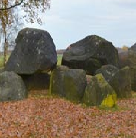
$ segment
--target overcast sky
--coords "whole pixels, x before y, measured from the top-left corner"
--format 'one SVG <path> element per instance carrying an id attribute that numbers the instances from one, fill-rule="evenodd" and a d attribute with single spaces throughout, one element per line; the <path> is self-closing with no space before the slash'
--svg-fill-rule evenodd
<path id="1" fill-rule="evenodd" d="M 98 35 L 112 42 L 116 47 L 120 47 L 124 45 L 131 46 L 136 42 L 136 0 L 51 0 L 51 6 L 50 10 L 45 11 L 47 12 L 42 17 L 43 23 L 42 27 L 35 24 L 29 26 L 39 28 L 41 28 L 48 31 L 51 35 L 53 39 L 57 49 L 62 49 L 67 48 L 70 44 L 79 40 L 87 36 L 88 35 L 94 35 L 92 34 Z"/>

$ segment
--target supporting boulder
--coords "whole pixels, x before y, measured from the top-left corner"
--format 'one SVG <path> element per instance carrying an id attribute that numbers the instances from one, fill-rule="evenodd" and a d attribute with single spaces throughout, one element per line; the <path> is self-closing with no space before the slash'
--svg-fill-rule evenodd
<path id="1" fill-rule="evenodd" d="M 50 90 L 51 94 L 53 94 L 57 95 L 61 97 L 65 97 L 67 99 L 71 101 L 77 102 L 77 103 L 81 101 L 83 97 L 86 85 L 86 74 L 84 70 L 78 69 L 69 69 L 66 67 L 60 68 L 60 67 L 58 68 L 53 70 L 52 74 L 51 75 L 50 86 Z"/>
<path id="2" fill-rule="evenodd" d="M 117 49 L 113 46 L 111 42 L 109 42 L 106 40 L 98 36 L 94 35 L 90 36 L 88 36 L 85 38 L 75 43 L 70 45 L 63 54 L 62 63 L 62 65 L 65 65 L 69 67 L 69 68 L 76 69 L 83 69 L 85 70 L 87 74 L 94 75 L 95 71 L 101 67 L 103 65 L 111 64 L 117 67 L 118 67 L 118 63 L 119 59 L 118 57 L 118 53 Z"/>
<path id="3" fill-rule="evenodd" d="M 0 74 L 0 101 L 6 101 L 17 100 L 21 100 L 27 97 L 28 94 L 26 88 L 22 79 L 22 78 L 15 73 L 14 72 L 10 72 L 4 71 L 4 72 Z"/>
<path id="4" fill-rule="evenodd" d="M 99 106 L 110 107 L 110 108 L 114 106 L 116 103 L 116 94 L 114 90 L 108 83 L 104 78 L 102 75 L 103 74 L 98 74 L 95 76 L 93 76 L 90 82 L 87 86 L 85 91 L 84 96 L 82 101 L 88 106 Z"/>
<path id="5" fill-rule="evenodd" d="M 131 81 L 132 79 L 133 89 L 135 86 L 134 87 L 135 79 L 135 73 L 134 68 L 125 67 L 125 68 L 119 70 L 119 69 L 111 65 L 104 65 L 106 66 L 102 66 L 102 68 L 97 70 L 96 73 L 96 74 L 101 73 L 102 73 L 102 74 L 107 82 L 111 85 L 117 94 L 118 98 L 130 98 L 131 96 Z"/>
<path id="6" fill-rule="evenodd" d="M 112 65 L 105 65 L 100 68 L 101 69 L 96 70 L 95 74 L 100 74 L 101 73 L 104 77 L 107 82 L 109 82 L 112 78 L 119 70 L 119 69 Z"/>
<path id="7" fill-rule="evenodd" d="M 7 63 L 5 67 L 5 70 L 9 71 L 13 71 L 17 73 L 18 74 L 32 74 L 36 72 L 43 71 L 49 71 L 53 69 L 56 65 L 57 61 L 57 55 L 55 46 L 53 42 L 53 40 L 50 35 L 47 31 L 37 29 L 29 28 L 25 28 L 19 32 L 16 40 L 16 44 L 15 48 L 11 54 Z"/>
<path id="8" fill-rule="evenodd" d="M 109 83 L 113 88 L 117 94 L 117 97 L 120 98 L 130 98 L 132 96 L 131 91 L 131 81 L 130 68 L 128 67 L 126 67 L 120 70 L 110 79 Z"/>

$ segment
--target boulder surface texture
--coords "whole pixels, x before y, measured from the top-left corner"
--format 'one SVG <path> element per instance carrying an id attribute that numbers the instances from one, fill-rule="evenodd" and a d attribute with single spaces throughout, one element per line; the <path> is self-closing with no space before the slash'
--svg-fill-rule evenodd
<path id="1" fill-rule="evenodd" d="M 112 78 L 119 70 L 119 69 L 112 65 L 105 65 L 100 68 L 101 69 L 96 70 L 95 74 L 100 74 L 101 73 L 104 77 L 107 82 L 109 82 Z"/>
<path id="2" fill-rule="evenodd" d="M 86 74 L 84 70 L 80 69 L 74 69 L 62 68 L 63 67 L 55 69 L 54 69 L 51 75 L 50 84 L 50 90 L 51 94 L 53 94 L 57 95 L 61 97 L 65 97 L 67 99 L 71 101 L 78 102 L 80 102 L 82 100 L 84 93 L 86 85 Z"/>
<path id="3" fill-rule="evenodd" d="M 26 88 L 22 79 L 22 78 L 15 73 L 13 72 L 9 72 L 5 71 L 1 73 L 0 76 L 0 101 L 4 101 L 17 100 L 21 100 L 27 97 L 28 94 Z"/>
<path id="4" fill-rule="evenodd" d="M 9 71 L 13 71 L 17 73 L 18 74 L 32 74 L 39 71 L 47 71 L 51 70 L 56 66 L 57 60 L 57 55 L 55 46 L 53 42 L 53 40 L 50 35 L 47 31 L 37 29 L 29 28 L 25 28 L 19 32 L 16 40 L 16 44 L 15 48 L 12 53 L 5 67 L 5 70 Z"/>
<path id="5" fill-rule="evenodd" d="M 69 67 L 69 68 L 78 69 L 83 69 L 85 70 L 87 74 L 94 75 L 95 71 L 101 67 L 102 65 L 111 64 L 117 67 L 118 67 L 119 57 L 118 58 L 118 53 L 117 49 L 113 46 L 111 42 L 109 42 L 106 40 L 98 36 L 94 35 L 90 36 L 88 36 L 85 38 L 77 42 L 70 45 L 66 50 L 63 55 L 62 61 L 62 65 L 65 65 Z"/>
<path id="6" fill-rule="evenodd" d="M 104 78 L 102 75 L 103 74 L 98 74 L 95 76 L 93 76 L 90 82 L 87 86 L 85 91 L 83 99 L 83 103 L 84 103 L 88 106 L 97 106 L 112 107 L 116 104 L 116 100 L 117 100 L 116 94 L 114 90 L 108 83 Z"/>
<path id="7" fill-rule="evenodd" d="M 132 96 L 131 91 L 131 75 L 130 68 L 128 67 L 126 67 L 120 70 L 110 79 L 109 84 L 112 86 L 116 93 L 118 98 L 130 98 Z"/>

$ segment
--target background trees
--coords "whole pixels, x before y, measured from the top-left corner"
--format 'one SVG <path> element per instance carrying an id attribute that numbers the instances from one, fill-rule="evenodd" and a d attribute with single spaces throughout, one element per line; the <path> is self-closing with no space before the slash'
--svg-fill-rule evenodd
<path id="1" fill-rule="evenodd" d="M 48 8 L 50 8 L 50 0 L 1 0 L 0 3 L 0 34 L 1 44 L 4 43 L 3 47 L 4 55 L 4 65 L 5 65 L 7 58 L 8 47 L 10 42 L 13 42 L 13 37 L 22 27 L 22 25 L 24 21 L 32 23 L 37 22 L 38 24 L 42 24 L 42 21 L 39 15 L 41 14 L 39 13 L 46 12 L 44 11 Z M 0 47 L 2 47 L 1 45 Z"/>

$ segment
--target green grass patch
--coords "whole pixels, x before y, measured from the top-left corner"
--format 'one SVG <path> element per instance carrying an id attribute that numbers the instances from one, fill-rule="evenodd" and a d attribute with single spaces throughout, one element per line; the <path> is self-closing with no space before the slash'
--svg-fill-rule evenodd
<path id="1" fill-rule="evenodd" d="M 4 65 L 4 56 L 2 55 L 0 55 L 0 67 L 1 69 Z M 10 55 L 11 54 L 7 55 L 7 61 L 8 59 Z"/>
<path id="2" fill-rule="evenodd" d="M 62 58 L 63 54 L 57 54 L 57 65 L 61 65 Z"/>
<path id="3" fill-rule="evenodd" d="M 4 63 L 4 59 L 3 56 L 0 56 L 0 68 L 2 68 L 4 64 L 2 63 Z"/>

